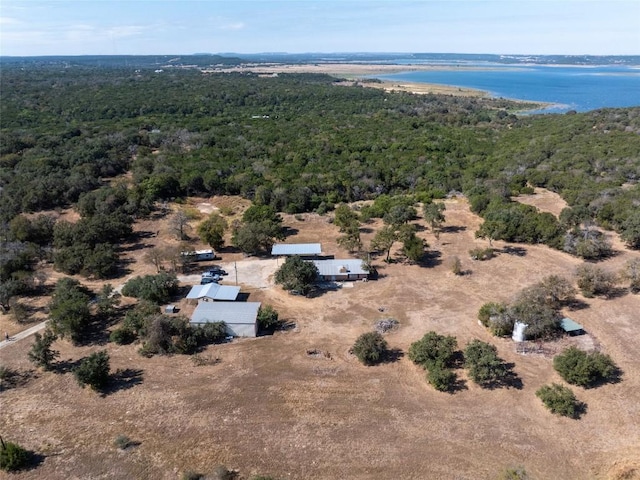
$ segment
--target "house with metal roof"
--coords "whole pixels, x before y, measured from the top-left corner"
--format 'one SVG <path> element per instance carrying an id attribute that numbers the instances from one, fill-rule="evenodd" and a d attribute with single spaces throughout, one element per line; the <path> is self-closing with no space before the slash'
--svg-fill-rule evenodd
<path id="1" fill-rule="evenodd" d="M 295 256 L 293 255 L 302 256 L 319 256 L 322 252 L 320 243 L 298 243 L 294 244 L 274 244 L 271 251 L 271 256 Z"/>
<path id="2" fill-rule="evenodd" d="M 240 287 L 234 286 L 220 285 L 216 283 L 211 283 L 203 285 L 197 285 L 193 286 L 187 296 L 187 300 L 196 300 L 200 302 L 225 301 L 235 301 L 239 295 Z"/>
<path id="3" fill-rule="evenodd" d="M 369 277 L 369 272 L 364 267 L 363 261 L 359 259 L 328 259 L 324 260 L 314 260 L 312 261 L 318 270 L 320 281 L 341 281 L 365 279 Z"/>
<path id="4" fill-rule="evenodd" d="M 572 336 L 585 334 L 586 333 L 582 325 L 581 325 L 569 318 L 566 317 L 561 320 L 560 326 L 565 333 Z"/>
<path id="5" fill-rule="evenodd" d="M 203 302 L 198 304 L 191 317 L 190 324 L 196 326 L 216 322 L 225 322 L 227 335 L 238 337 L 256 337 L 258 329 L 257 320 L 258 312 L 261 304 L 260 302 Z"/>

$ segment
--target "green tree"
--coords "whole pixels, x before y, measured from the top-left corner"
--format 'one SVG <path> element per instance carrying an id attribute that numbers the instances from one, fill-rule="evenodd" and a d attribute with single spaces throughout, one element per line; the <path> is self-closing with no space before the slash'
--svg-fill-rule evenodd
<path id="1" fill-rule="evenodd" d="M 425 244 L 424 240 L 418 237 L 412 228 L 409 234 L 403 236 L 402 240 L 403 244 L 402 248 L 402 252 L 408 261 L 412 263 L 416 263 L 420 261 L 424 255 Z"/>
<path id="2" fill-rule="evenodd" d="M 89 325 L 91 319 L 91 315 L 89 305 L 90 297 L 86 290 L 77 280 L 67 277 L 59 279 L 56 285 L 49 306 L 49 311 L 50 325 L 54 333 L 63 338 L 69 337 L 73 343 L 77 343 L 85 332 Z"/>
<path id="3" fill-rule="evenodd" d="M 270 305 L 262 305 L 259 309 L 257 317 L 257 320 L 259 328 L 268 331 L 275 330 L 281 323 L 278 312 Z"/>
<path id="4" fill-rule="evenodd" d="M 401 226 L 407 223 L 415 218 L 416 214 L 415 208 L 408 205 L 398 204 L 393 206 L 383 215 L 383 220 L 385 224 L 393 226 L 397 229 Z"/>
<path id="5" fill-rule="evenodd" d="M 257 254 L 261 252 L 268 252 L 276 241 L 285 239 L 281 224 L 266 220 L 261 221 L 255 221 L 247 222 L 239 226 L 234 232 L 232 239 L 232 243 L 242 251 L 247 254 Z"/>
<path id="6" fill-rule="evenodd" d="M 388 348 L 386 341 L 380 333 L 376 332 L 368 332 L 360 335 L 357 339 L 352 348 L 353 353 L 364 365 L 373 365 L 378 363 L 383 360 Z"/>
<path id="7" fill-rule="evenodd" d="M 178 287 L 179 283 L 175 274 L 164 272 L 154 275 L 148 275 L 135 277 L 127 281 L 122 289 L 122 294 L 126 296 L 138 298 L 159 304 L 168 302 L 178 291 Z"/>
<path id="8" fill-rule="evenodd" d="M 444 211 L 447 209 L 444 203 L 429 202 L 423 205 L 423 215 L 425 220 L 429 225 L 437 240 L 439 238 L 441 227 L 445 220 Z"/>
<path id="9" fill-rule="evenodd" d="M 391 225 L 386 225 L 377 232 L 372 240 L 371 245 L 372 249 L 378 251 L 384 252 L 386 256 L 385 261 L 388 262 L 390 261 L 390 252 L 393 246 L 397 239 L 397 233 L 395 227 Z"/>
<path id="10" fill-rule="evenodd" d="M 408 353 L 408 358 L 415 363 L 429 369 L 434 366 L 447 367 L 451 366 L 457 349 L 457 341 L 455 337 L 439 335 L 432 330 L 424 335 L 421 339 L 411 344 Z"/>
<path id="11" fill-rule="evenodd" d="M 203 242 L 208 244 L 215 249 L 221 249 L 224 245 L 224 235 L 228 225 L 225 219 L 217 213 L 212 213 L 209 217 L 200 223 L 197 228 L 197 232 L 200 238 Z"/>
<path id="12" fill-rule="evenodd" d="M 555 369 L 562 377 L 566 381 L 571 384 L 586 387 L 591 387 L 603 382 L 610 380 L 618 375 L 618 368 L 611 358 L 607 355 L 597 352 L 586 353 L 572 345 L 561 354 L 554 357 L 553 364 Z"/>
<path id="13" fill-rule="evenodd" d="M 319 274 L 316 266 L 311 262 L 305 261 L 298 256 L 290 256 L 285 261 L 275 273 L 275 282 L 280 285 L 286 290 L 291 290 L 296 291 L 302 294 L 307 294 L 315 282 Z"/>
<path id="14" fill-rule="evenodd" d="M 476 339 L 467 345 L 464 352 L 465 366 L 469 371 L 469 376 L 474 382 L 483 387 L 489 387 L 503 383 L 509 374 L 509 370 L 504 362 L 497 355 L 497 350 L 495 346 L 485 342 Z"/>
<path id="15" fill-rule="evenodd" d="M 83 359 L 73 372 L 79 385 L 84 388 L 88 384 L 93 390 L 100 390 L 106 386 L 109 380 L 110 371 L 109 356 L 105 349 L 102 351 L 96 352 Z"/>
<path id="16" fill-rule="evenodd" d="M 640 212 L 636 211 L 630 215 L 623 223 L 621 229 L 621 239 L 626 242 L 629 247 L 635 249 L 640 249 Z"/>
<path id="17" fill-rule="evenodd" d="M 34 335 L 35 340 L 28 354 L 29 360 L 37 366 L 41 367 L 45 370 L 50 370 L 54 367 L 52 364 L 59 355 L 59 352 L 52 349 L 51 346 L 57 340 L 57 336 L 50 329 L 46 329 L 43 335 L 36 333 Z"/>
<path id="18" fill-rule="evenodd" d="M 347 226 L 342 231 L 345 233 L 339 237 L 338 236 L 337 242 L 340 246 L 346 249 L 350 252 L 359 252 L 362 248 L 362 243 L 360 233 L 359 223 L 355 222 Z"/>
<path id="19" fill-rule="evenodd" d="M 552 385 L 545 385 L 536 391 L 536 395 L 551 412 L 561 416 L 565 416 L 576 419 L 579 418 L 584 408 L 583 404 L 577 400 L 571 389 L 558 384 L 553 383 Z"/>
<path id="20" fill-rule="evenodd" d="M 576 268 L 577 285 L 583 295 L 589 298 L 599 295 L 609 296 L 617 282 L 616 275 L 606 271 L 602 268 L 598 266 L 590 264 L 583 264 Z"/>
<path id="21" fill-rule="evenodd" d="M 121 294 L 115 291 L 111 284 L 104 284 L 97 295 L 97 314 L 105 319 L 114 314 L 116 307 L 121 303 Z"/>
<path id="22" fill-rule="evenodd" d="M 30 452 L 14 442 L 5 442 L 0 436 L 0 469 L 9 472 L 13 472 L 21 470 L 29 466 L 30 465 L 32 456 Z"/>
<path id="23" fill-rule="evenodd" d="M 628 261 L 625 265 L 624 269 L 622 273 L 622 277 L 630 281 L 630 285 L 629 287 L 632 293 L 640 293 L 640 259 L 636 258 Z"/>
<path id="24" fill-rule="evenodd" d="M 109 355 L 105 349 L 94 353 L 83 359 L 73 372 L 79 385 L 83 388 L 88 385 L 94 390 L 100 390 L 106 386 L 109 381 L 110 366 L 109 365 Z"/>
<path id="25" fill-rule="evenodd" d="M 348 205 L 344 204 L 340 204 L 335 208 L 334 217 L 334 224 L 339 227 L 340 232 L 345 232 L 351 228 L 355 225 L 359 227 L 359 221 L 357 213 L 351 209 Z"/>
<path id="26" fill-rule="evenodd" d="M 438 365 L 433 365 L 428 368 L 427 380 L 436 390 L 445 392 L 453 390 L 457 381 L 457 376 L 451 369 Z"/>

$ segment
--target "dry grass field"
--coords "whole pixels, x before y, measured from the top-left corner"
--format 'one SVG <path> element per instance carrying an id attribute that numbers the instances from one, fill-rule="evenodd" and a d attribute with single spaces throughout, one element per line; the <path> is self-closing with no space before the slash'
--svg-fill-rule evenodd
<path id="1" fill-rule="evenodd" d="M 234 283 L 235 272 L 250 300 L 271 303 L 294 328 L 274 335 L 211 346 L 203 354 L 221 359 L 216 365 L 196 366 L 189 356 L 142 358 L 136 346 L 98 345 L 76 348 L 63 341 L 55 343 L 63 361 L 73 360 L 105 347 L 111 356 L 112 369 L 141 369 L 140 377 L 128 380 L 103 396 L 78 387 L 72 375 L 34 372 L 23 385 L 0 392 L 0 431 L 3 437 L 44 455 L 38 468 L 8 477 L 18 479 L 179 479 L 183 471 L 211 472 L 219 463 L 238 470 L 242 479 L 258 473 L 284 479 L 494 479 L 507 467 L 523 466 L 533 479 L 640 479 L 640 295 L 623 294 L 612 299 L 586 299 L 586 308 L 566 313 L 584 326 L 589 336 L 568 338 L 546 344 L 540 353 L 518 354 L 511 339 L 493 338 L 477 321 L 478 308 L 487 301 L 509 301 L 518 291 L 552 273 L 571 277 L 580 260 L 542 246 L 526 246 L 520 255 L 502 253 L 488 262 L 471 261 L 468 250 L 488 244 L 473 237 L 481 219 L 470 213 L 465 199 L 446 200 L 446 228 L 437 241 L 428 229 L 419 233 L 430 245 L 429 261 L 422 266 L 374 261 L 381 275 L 377 281 L 353 283 L 313 298 L 293 297 L 272 284 L 276 261 L 222 251 L 222 263 L 231 274 L 224 281 Z M 402 355 L 397 361 L 365 368 L 348 352 L 356 338 L 384 316 L 398 319 L 400 327 L 386 336 L 390 347 L 406 352 L 410 344 L 429 330 L 457 336 L 459 347 L 476 338 L 496 344 L 501 357 L 514 365 L 523 387 L 485 390 L 468 380 L 463 370 L 456 371 L 464 386 L 454 394 L 439 393 L 426 383 L 425 373 Z M 552 367 L 552 354 L 575 342 L 610 354 L 624 373 L 621 382 L 592 389 L 572 387 L 578 398 L 589 406 L 580 421 L 553 416 L 533 393 L 543 384 L 562 381 Z M 321 242 L 325 253 L 346 257 L 336 244 L 337 228 L 315 214 L 285 217 L 285 224 L 297 233 L 288 242 Z M 160 233 L 145 239 L 143 245 L 125 246 L 131 275 L 155 271 L 141 260 L 147 247 L 174 242 L 164 219 L 138 223 L 136 229 Z M 24 371 L 34 370 L 26 357 L 31 338 L 0 350 L 0 363 Z M 618 271 L 625 261 L 640 254 L 628 251 L 615 239 L 616 255 L 600 264 Z M 530 196 L 526 203 L 545 202 L 540 207 L 557 213 L 560 200 L 548 195 Z M 112 444 L 118 435 L 126 435 L 139 444 L 122 452 Z M 469 275 L 453 276 L 447 263 L 457 255 Z M 242 207 L 226 199 L 193 199 L 193 204 L 228 202 L 227 210 Z M 365 245 L 379 224 L 373 223 L 363 228 Z M 0 328 L 10 328 L 7 317 L 0 319 Z M 328 355 L 307 355 L 314 348 Z"/>

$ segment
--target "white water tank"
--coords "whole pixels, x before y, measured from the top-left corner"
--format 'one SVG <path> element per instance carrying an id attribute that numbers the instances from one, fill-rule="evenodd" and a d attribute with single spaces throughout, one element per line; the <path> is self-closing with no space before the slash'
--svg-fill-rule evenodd
<path id="1" fill-rule="evenodd" d="M 526 328 L 529 325 L 516 321 L 514 325 L 512 336 L 513 341 L 518 342 L 523 342 L 525 341 L 525 337 L 524 333 Z"/>

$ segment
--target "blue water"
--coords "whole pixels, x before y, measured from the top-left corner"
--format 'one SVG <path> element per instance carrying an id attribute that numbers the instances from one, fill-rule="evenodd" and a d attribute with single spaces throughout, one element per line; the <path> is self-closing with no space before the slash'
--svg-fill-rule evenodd
<path id="1" fill-rule="evenodd" d="M 486 65 L 480 68 L 452 67 L 446 70 L 417 71 L 374 76 L 383 80 L 452 85 L 487 91 L 494 97 L 498 97 L 550 103 L 550 107 L 528 113 L 561 113 L 572 110 L 585 111 L 608 107 L 623 107 L 640 106 L 640 68 L 620 66 L 582 67 L 561 66 Z"/>

